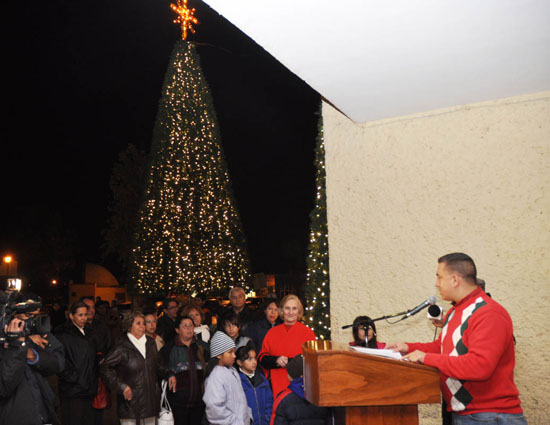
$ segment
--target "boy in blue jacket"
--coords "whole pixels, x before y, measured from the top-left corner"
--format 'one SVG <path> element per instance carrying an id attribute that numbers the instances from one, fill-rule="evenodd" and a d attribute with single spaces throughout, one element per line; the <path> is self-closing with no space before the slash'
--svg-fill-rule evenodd
<path id="1" fill-rule="evenodd" d="M 257 368 L 256 351 L 251 341 L 244 346 L 237 349 L 236 356 L 236 366 L 239 372 L 243 389 L 247 399 L 248 406 L 251 408 L 253 417 L 253 425 L 268 425 L 272 414 L 273 396 L 269 382 Z"/>

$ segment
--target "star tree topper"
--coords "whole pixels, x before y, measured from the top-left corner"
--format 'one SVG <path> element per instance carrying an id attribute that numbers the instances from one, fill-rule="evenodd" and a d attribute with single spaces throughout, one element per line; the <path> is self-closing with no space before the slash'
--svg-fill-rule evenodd
<path id="1" fill-rule="evenodd" d="M 182 33 L 182 38 L 184 41 L 187 37 L 187 33 L 188 29 L 191 33 L 196 33 L 192 25 L 199 23 L 198 19 L 194 16 L 195 8 L 189 9 L 187 5 L 187 0 L 178 0 L 177 5 L 171 4 L 171 9 L 179 15 L 173 22 L 180 25 Z"/>

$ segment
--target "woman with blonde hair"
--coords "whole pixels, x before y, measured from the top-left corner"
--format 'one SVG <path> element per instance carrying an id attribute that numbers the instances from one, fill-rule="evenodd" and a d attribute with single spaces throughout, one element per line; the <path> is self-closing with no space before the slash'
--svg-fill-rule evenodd
<path id="1" fill-rule="evenodd" d="M 271 380 L 274 397 L 289 385 L 288 374 L 286 368 L 289 361 L 296 356 L 302 354 L 302 344 L 307 341 L 316 340 L 314 332 L 299 321 L 303 318 L 304 308 L 299 298 L 291 293 L 281 300 L 279 313 L 283 320 L 283 323 L 269 330 L 264 339 L 259 357 L 259 361 L 266 375 Z"/>

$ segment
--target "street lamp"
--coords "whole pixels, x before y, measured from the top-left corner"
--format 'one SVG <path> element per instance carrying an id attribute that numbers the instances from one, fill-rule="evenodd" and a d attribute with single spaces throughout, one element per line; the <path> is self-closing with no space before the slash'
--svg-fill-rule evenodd
<path id="1" fill-rule="evenodd" d="M 17 262 L 14 260 L 13 256 L 8 254 L 9 255 L 5 255 L 2 259 L 2 264 L 0 268 L 0 276 L 7 276 L 16 275 L 17 266 Z"/>

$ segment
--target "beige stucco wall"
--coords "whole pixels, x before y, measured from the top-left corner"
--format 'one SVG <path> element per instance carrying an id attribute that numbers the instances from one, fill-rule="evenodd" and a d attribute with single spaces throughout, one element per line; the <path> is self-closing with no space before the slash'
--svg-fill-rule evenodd
<path id="1" fill-rule="evenodd" d="M 516 380 L 529 425 L 550 423 L 550 399 L 547 386 L 550 379 L 550 333 L 547 328 L 550 298 L 550 92 L 536 94 L 430 112 L 418 115 L 361 124 L 354 123 L 328 104 L 323 105 L 326 160 L 330 263 L 332 328 L 334 341 L 349 341 L 351 332 L 339 329 L 360 314 L 377 317 L 411 308 L 437 292 L 434 285 L 438 256 L 459 250 L 468 253 L 476 261 L 479 276 L 487 281 L 487 291 L 508 310 L 514 323 L 517 346 Z M 377 323 L 379 340 L 430 341 L 435 332 L 424 312 L 393 326 L 382 321 Z M 421 424 L 440 424 L 438 405 L 421 408 Z"/>

